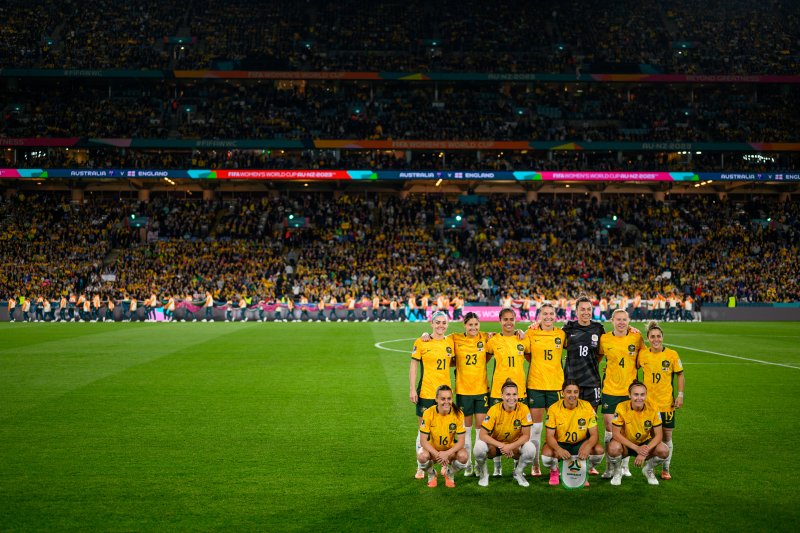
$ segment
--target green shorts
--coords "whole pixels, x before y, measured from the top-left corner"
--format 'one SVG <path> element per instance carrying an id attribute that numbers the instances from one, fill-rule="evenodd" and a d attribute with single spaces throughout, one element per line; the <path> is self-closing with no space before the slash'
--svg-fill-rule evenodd
<path id="1" fill-rule="evenodd" d="M 603 393 L 602 396 L 602 410 L 603 414 L 614 414 L 617 406 L 619 404 L 630 399 L 629 396 L 620 396 L 610 395 Z"/>
<path id="2" fill-rule="evenodd" d="M 578 455 L 580 448 L 586 440 L 587 439 L 574 443 L 568 443 L 558 442 L 559 446 L 564 449 L 572 455 Z"/>
<path id="3" fill-rule="evenodd" d="M 422 417 L 425 410 L 432 406 L 436 405 L 435 399 L 428 399 L 418 398 L 418 401 L 416 405 L 416 413 L 418 417 Z"/>
<path id="4" fill-rule="evenodd" d="M 456 404 L 463 410 L 464 416 L 471 416 L 475 414 L 483 414 L 487 413 L 489 405 L 488 404 L 488 394 L 474 395 L 460 395 L 456 394 Z"/>
<path id="5" fill-rule="evenodd" d="M 662 423 L 662 428 L 671 429 L 675 429 L 675 412 L 673 409 L 672 411 L 660 412 Z"/>
<path id="6" fill-rule="evenodd" d="M 553 391 L 547 390 L 541 390 L 527 389 L 528 405 L 531 408 L 548 408 L 562 398 L 562 391 L 554 390 Z"/>

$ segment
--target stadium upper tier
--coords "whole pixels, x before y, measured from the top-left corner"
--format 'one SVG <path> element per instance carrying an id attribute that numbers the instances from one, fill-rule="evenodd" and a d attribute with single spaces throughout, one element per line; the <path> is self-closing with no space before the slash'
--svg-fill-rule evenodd
<path id="1" fill-rule="evenodd" d="M 730 0 L 674 0 L 601 2 L 585 3 L 502 1 L 491 5 L 473 0 L 430 2 L 411 0 L 375 3 L 346 0 L 335 2 L 276 0 L 268 2 L 253 0 L 139 0 L 96 0 L 88 10 L 82 2 L 53 0 L 7 0 L 0 8 L 0 63 L 3 67 L 87 69 L 203 69 L 446 72 L 643 72 L 726 74 L 796 74 L 800 69 L 798 35 L 800 7 L 797 2 Z"/>
<path id="2" fill-rule="evenodd" d="M 188 82 L 176 83 L 82 83 L 62 85 L 30 81 L 8 85 L 2 94 L 6 102 L 0 124 L 0 137 L 22 138 L 51 137 L 211 139 L 329 139 L 382 140 L 391 139 L 467 141 L 486 140 L 581 142 L 603 141 L 674 142 L 797 142 L 796 124 L 800 123 L 800 85 L 758 85 L 574 84 L 428 83 L 389 82 L 373 83 L 343 82 L 254 83 Z"/>
<path id="3" fill-rule="evenodd" d="M 588 197 L 548 196 L 531 203 L 518 195 L 469 196 L 373 194 L 345 195 L 286 193 L 279 195 L 238 195 L 209 202 L 192 201 L 172 195 L 157 195 L 148 203 L 110 201 L 97 196 L 82 204 L 70 204 L 65 195 L 26 192 L 3 199 L 0 241 L 0 299 L 21 296 L 55 298 L 69 292 L 89 292 L 120 300 L 126 293 L 141 299 L 153 292 L 164 297 L 202 294 L 209 289 L 222 302 L 243 293 L 267 300 L 305 296 L 311 301 L 333 296 L 341 301 L 345 295 L 406 299 L 407 294 L 442 293 L 472 301 L 492 301 L 509 293 L 513 296 L 544 294 L 547 299 L 587 292 L 597 297 L 639 293 L 644 297 L 671 292 L 702 294 L 705 300 L 722 301 L 733 295 L 746 302 L 800 301 L 800 202 L 745 196 L 722 201 L 713 196 L 671 196 L 666 203 L 638 195 L 613 195 L 599 203 Z"/>

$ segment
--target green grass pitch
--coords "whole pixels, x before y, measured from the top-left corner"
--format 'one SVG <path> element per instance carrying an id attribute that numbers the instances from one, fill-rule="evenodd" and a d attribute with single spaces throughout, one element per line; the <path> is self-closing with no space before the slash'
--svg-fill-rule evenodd
<path id="1" fill-rule="evenodd" d="M 507 529 L 600 531 L 755 530 L 796 529 L 800 521 L 800 490 L 794 463 L 800 435 L 800 323 L 665 324 L 665 344 L 677 348 L 686 367 L 686 404 L 677 417 L 672 481 L 650 488 L 638 470 L 618 488 L 594 477 L 590 488 L 574 492 L 549 486 L 543 476 L 525 490 L 512 481 L 508 462 L 505 476 L 480 489 L 475 478 L 458 477 L 456 489 L 430 488 L 413 478 L 416 420 L 408 396 L 409 353 L 413 338 L 428 329 L 425 324 L 224 324 L 4 324 L 0 324 L 0 530 L 172 530 L 207 530 L 490 531 Z M 452 324 L 449 331 L 462 331 L 462 324 Z M 484 324 L 484 330 L 497 330 L 497 324 Z"/>

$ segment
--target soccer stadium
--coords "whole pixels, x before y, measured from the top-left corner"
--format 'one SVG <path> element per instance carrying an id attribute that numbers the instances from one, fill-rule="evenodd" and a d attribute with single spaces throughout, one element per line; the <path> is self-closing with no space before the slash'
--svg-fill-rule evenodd
<path id="1" fill-rule="evenodd" d="M 790 473 L 800 391 L 800 2 L 664 0 L 578 3 L 513 1 L 369 2 L 169 0 L 5 0 L 0 10 L 0 529 L 11 531 L 352 531 L 489 530 L 518 526 L 535 530 L 768 531 L 800 525 L 800 489 Z"/>

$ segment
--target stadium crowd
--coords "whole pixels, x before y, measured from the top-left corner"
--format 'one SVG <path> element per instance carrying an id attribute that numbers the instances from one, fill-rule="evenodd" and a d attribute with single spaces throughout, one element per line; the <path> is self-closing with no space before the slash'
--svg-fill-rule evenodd
<path id="1" fill-rule="evenodd" d="M 800 100 L 797 87 L 745 85 L 718 86 L 583 84 L 443 84 L 308 82 L 286 87 L 277 82 L 262 83 L 205 83 L 165 86 L 159 83 L 135 88 L 78 85 L 52 88 L 25 84 L 7 92 L 8 103 L 0 127 L 0 137 L 89 137 L 211 139 L 362 139 L 484 140 L 684 142 L 784 142 L 797 140 L 794 126 L 800 119 L 795 101 Z"/>
<path id="2" fill-rule="evenodd" d="M 583 291 L 608 302 L 634 298 L 654 302 L 673 294 L 719 303 L 732 296 L 747 302 L 799 301 L 800 297 L 800 206 L 795 202 L 776 203 L 758 198 L 725 202 L 709 196 L 672 197 L 665 203 L 634 196 L 612 197 L 600 203 L 584 197 L 543 197 L 531 203 L 514 196 L 493 196 L 473 205 L 445 195 L 411 196 L 341 195 L 335 200 L 321 194 L 239 197 L 206 203 L 157 196 L 148 204 L 90 201 L 82 205 L 69 204 L 65 198 L 36 194 L 8 199 L 3 205 L 2 264 L 0 291 L 4 298 L 58 298 L 72 294 L 102 294 L 102 301 L 151 297 L 197 302 L 208 291 L 218 303 L 246 299 L 249 305 L 327 302 L 333 306 L 379 298 L 383 305 L 405 306 L 409 295 L 458 298 L 473 302 L 496 302 L 504 298 L 561 300 Z M 445 217 L 462 216 L 462 227 L 445 226 Z M 127 220 L 133 211 L 146 225 L 138 227 Z"/>
<path id="3" fill-rule="evenodd" d="M 0 168 L 172 169 L 314 169 L 399 170 L 448 170 L 501 171 L 525 170 L 550 171 L 716 171 L 757 172 L 790 170 L 800 167 L 800 154 L 793 152 L 762 152 L 755 154 L 748 152 L 622 152 L 618 153 L 582 151 L 484 151 L 480 153 L 468 150 L 450 151 L 417 151 L 351 150 L 345 151 L 325 150 L 215 150 L 207 149 L 187 151 L 153 150 L 132 150 L 111 148 L 72 149 L 56 148 L 31 148 L 14 150 L 0 151 Z"/>
<path id="4" fill-rule="evenodd" d="M 774 0 L 757 4 L 743 0 L 717 1 L 701 9 L 693 2 L 640 2 L 625 0 L 609 10 L 604 4 L 570 5 L 552 1 L 535 4 L 511 0 L 485 17 L 486 5 L 473 0 L 430 3 L 413 0 L 401 3 L 368 4 L 350 0 L 336 3 L 277 1 L 272 2 L 203 0 L 157 2 L 149 0 L 132 4 L 119 0 L 98 0 L 90 11 L 75 3 L 50 0 L 11 0 L 1 7 L 0 63 L 19 67 L 85 69 L 115 68 L 136 69 L 205 69 L 214 67 L 273 70 L 398 71 L 411 72 L 460 71 L 517 72 L 642 71 L 686 73 L 723 74 L 796 74 L 799 64 L 796 30 L 800 23 L 797 3 Z M 180 42 L 169 37 L 186 37 Z"/>

